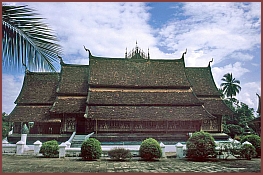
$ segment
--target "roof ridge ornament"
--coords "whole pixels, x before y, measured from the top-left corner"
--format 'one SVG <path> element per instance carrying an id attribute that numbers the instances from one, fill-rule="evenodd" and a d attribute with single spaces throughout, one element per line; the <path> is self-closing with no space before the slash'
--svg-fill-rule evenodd
<path id="1" fill-rule="evenodd" d="M 93 56 L 92 55 L 89 49 L 87 49 L 83 44 L 85 51 L 89 52 L 89 57 Z"/>
<path id="2" fill-rule="evenodd" d="M 184 56 L 187 52 L 187 47 L 186 50 L 182 55 L 182 59 L 184 59 Z"/>
<path id="3" fill-rule="evenodd" d="M 210 63 L 214 62 L 213 61 L 213 57 L 211 61 L 209 61 L 208 67 L 210 67 Z"/>
<path id="4" fill-rule="evenodd" d="M 22 63 L 25 68 L 25 73 L 28 73 L 29 71 L 25 63 L 23 61 Z"/>
<path id="5" fill-rule="evenodd" d="M 60 59 L 60 63 L 61 65 L 65 63 L 64 62 L 62 58 L 62 57 L 57 54 L 58 58 Z"/>
<path id="6" fill-rule="evenodd" d="M 145 53 L 142 49 L 138 47 L 137 43 L 137 39 L 136 41 L 136 45 L 135 48 L 133 48 L 127 55 L 127 49 L 126 47 L 125 58 L 134 59 L 150 59 L 149 48 L 148 49 L 148 54 Z"/>
<path id="7" fill-rule="evenodd" d="M 258 116 L 261 116 L 261 97 L 257 92 L 256 94 L 258 97 L 258 108 L 256 112 L 260 115 Z"/>

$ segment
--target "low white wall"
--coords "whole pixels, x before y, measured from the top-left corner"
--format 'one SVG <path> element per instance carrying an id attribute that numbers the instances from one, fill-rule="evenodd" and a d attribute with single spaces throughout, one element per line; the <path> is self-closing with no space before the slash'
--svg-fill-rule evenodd
<path id="1" fill-rule="evenodd" d="M 2 153 L 14 153 L 15 155 L 16 151 L 16 146 L 17 148 L 16 144 L 2 144 Z"/>

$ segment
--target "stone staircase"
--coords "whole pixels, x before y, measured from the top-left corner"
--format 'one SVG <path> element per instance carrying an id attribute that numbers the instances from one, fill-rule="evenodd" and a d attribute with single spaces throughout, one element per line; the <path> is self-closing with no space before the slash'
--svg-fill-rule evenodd
<path id="1" fill-rule="evenodd" d="M 85 137 L 88 135 L 75 135 L 71 143 L 71 148 L 80 148 L 82 144 L 85 139 Z"/>

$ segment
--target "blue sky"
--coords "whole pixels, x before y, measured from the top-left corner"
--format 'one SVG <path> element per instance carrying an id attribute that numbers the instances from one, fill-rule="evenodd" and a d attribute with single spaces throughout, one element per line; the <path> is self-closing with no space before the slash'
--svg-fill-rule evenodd
<path id="1" fill-rule="evenodd" d="M 237 95 L 237 99 L 247 104 L 252 108 L 257 109 L 258 101 L 256 93 L 261 94 L 261 2 L 244 3 L 215 2 L 192 2 L 188 3 L 168 2 L 143 3 L 137 2 L 128 3 L 108 2 L 71 2 L 61 2 L 57 3 L 53 2 L 35 3 L 28 2 L 26 3 L 13 3 L 16 4 L 26 4 L 30 7 L 36 9 L 55 32 L 58 37 L 63 48 L 63 52 L 62 56 L 65 63 L 80 64 L 88 64 L 88 57 L 87 52 L 83 49 L 83 45 L 90 49 L 93 55 L 97 56 L 114 57 L 124 57 L 126 46 L 128 51 L 134 48 L 137 40 L 139 47 L 146 51 L 149 47 L 151 59 L 179 59 L 187 47 L 187 53 L 185 57 L 186 66 L 191 67 L 206 67 L 213 57 L 212 72 L 218 88 L 225 73 L 232 73 L 235 78 L 241 81 L 242 91 Z M 16 72 L 9 71 L 3 68 L 2 83 L 2 112 L 10 113 L 15 106 L 14 102 L 19 94 L 21 89 L 24 76 L 23 70 Z"/>

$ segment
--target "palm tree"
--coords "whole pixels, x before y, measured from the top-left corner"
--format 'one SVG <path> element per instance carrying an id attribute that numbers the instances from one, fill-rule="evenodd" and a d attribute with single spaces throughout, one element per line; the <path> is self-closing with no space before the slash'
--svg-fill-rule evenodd
<path id="1" fill-rule="evenodd" d="M 61 54 L 61 46 L 55 43 L 58 41 L 56 37 L 48 27 L 45 23 L 42 22 L 43 18 L 39 17 L 37 13 L 35 13 L 33 9 L 29 8 L 25 5 L 21 6 L 3 5 L 2 8 L 2 66 L 9 68 L 20 68 L 24 66 L 29 69 L 38 70 L 48 70 L 55 71 L 56 69 L 55 63 L 59 61 L 57 55 Z"/>
<path id="2" fill-rule="evenodd" d="M 224 81 L 220 86 L 221 86 L 224 94 L 228 97 L 230 97 L 231 102 L 233 102 L 233 96 L 235 96 L 241 91 L 241 87 L 239 86 L 240 82 L 240 81 L 235 79 L 234 77 L 233 79 L 232 73 L 229 73 L 225 74 L 221 80 Z"/>

